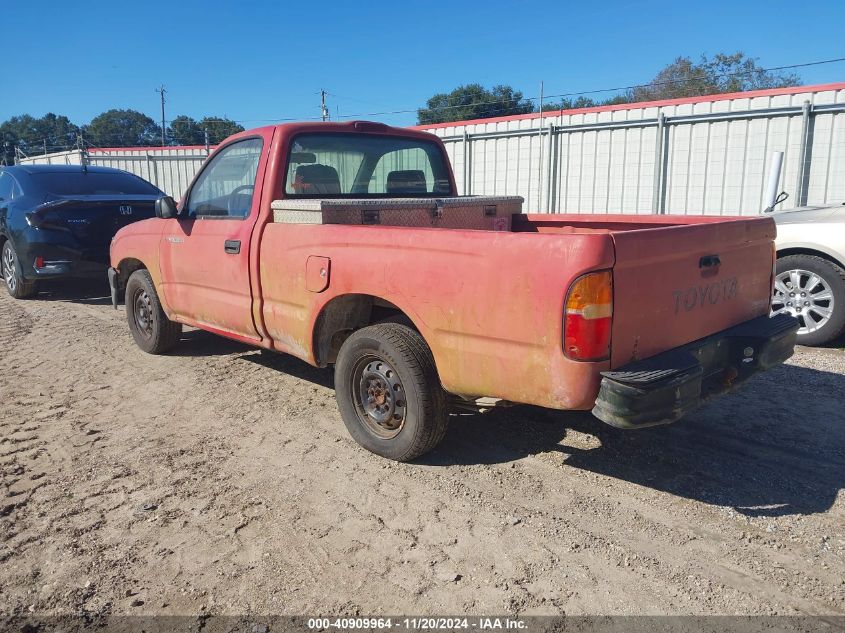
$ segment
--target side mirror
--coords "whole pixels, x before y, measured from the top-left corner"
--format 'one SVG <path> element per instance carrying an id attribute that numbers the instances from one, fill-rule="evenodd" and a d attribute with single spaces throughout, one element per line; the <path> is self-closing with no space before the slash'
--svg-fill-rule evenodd
<path id="1" fill-rule="evenodd" d="M 175 218 L 178 213 L 177 205 L 173 198 L 169 196 L 163 196 L 155 201 L 155 216 L 162 219 L 168 219 Z"/>

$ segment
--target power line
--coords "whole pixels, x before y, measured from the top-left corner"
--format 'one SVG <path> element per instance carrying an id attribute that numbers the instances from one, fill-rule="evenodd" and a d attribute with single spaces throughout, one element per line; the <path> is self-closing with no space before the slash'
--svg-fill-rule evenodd
<path id="1" fill-rule="evenodd" d="M 545 95 L 543 99 L 555 99 L 567 97 L 572 97 L 611 92 L 621 92 L 635 89 L 687 83 L 697 80 L 697 76 L 657 82 L 652 82 L 605 88 L 576 92 Z M 715 78 L 734 77 L 801 68 L 841 62 L 845 62 L 845 57 L 830 59 L 758 69 L 716 74 Z M 523 101 L 533 102 L 538 101 L 539 97 L 522 97 L 507 99 L 480 101 L 464 104 L 441 106 L 426 109 L 437 111 L 441 111 L 471 106 L 507 104 Z M 344 119 L 417 113 L 420 108 L 401 109 L 340 115 L 336 117 Z M 231 120 L 236 123 L 281 122 L 319 120 L 319 117 L 305 116 L 268 119 Z M 719 62 L 706 64 L 711 67 Z"/>
<path id="2" fill-rule="evenodd" d="M 687 83 L 699 79 L 695 77 L 689 77 L 657 82 L 653 82 L 567 93 L 544 95 L 543 99 L 555 99 L 604 93 L 629 91 L 639 88 L 655 87 Z M 204 118 L 203 123 L 273 123 L 326 120 L 329 116 L 325 104 L 325 96 L 333 94 L 321 89 L 321 116 L 286 117 L 267 119 L 248 119 L 236 120 L 224 118 Z M 716 74 L 716 78 L 734 77 L 802 68 L 834 63 L 845 62 L 845 57 L 758 69 Z M 438 106 L 427 110 L 441 111 L 480 105 L 503 105 L 522 101 L 529 102 L 536 102 L 539 97 L 523 97 L 507 99 L 481 101 L 465 104 Z M 337 119 L 348 119 L 418 113 L 419 107 L 373 112 L 337 115 Z M 166 146 L 165 130 L 167 121 L 164 116 L 165 90 L 163 85 L 155 91 L 161 93 L 162 107 L 162 146 Z M 59 140 L 63 135 L 56 135 L 33 141 L 21 139 L 24 146 L 29 148 L 42 142 Z M 121 142 L 124 138 L 115 136 L 99 136 L 98 140 L 108 142 L 109 137 Z M 72 144 L 52 146 L 72 148 Z M 175 141 L 186 140 L 176 137 L 171 137 Z M 712 62 L 706 66 L 713 66 L 719 62 Z M 85 141 L 86 145 L 94 147 L 91 143 Z"/>
<path id="3" fill-rule="evenodd" d="M 577 92 L 554 94 L 545 96 L 546 99 L 580 96 L 610 92 L 619 92 L 641 88 L 664 85 L 681 84 L 694 81 L 698 78 L 690 78 L 647 83 Z M 720 78 L 786 70 L 845 61 L 845 57 L 769 68 L 718 74 L 714 76 Z M 477 105 L 492 105 L 528 101 L 532 102 L 537 101 L 539 97 L 523 97 L 519 99 L 511 99 L 484 101 L 467 104 L 463 104 L 435 107 L 426 109 L 438 111 L 460 108 Z M 386 112 L 344 115 L 340 118 L 352 118 L 366 116 L 378 116 L 392 114 L 402 114 L 418 112 L 418 109 L 407 109 Z"/>

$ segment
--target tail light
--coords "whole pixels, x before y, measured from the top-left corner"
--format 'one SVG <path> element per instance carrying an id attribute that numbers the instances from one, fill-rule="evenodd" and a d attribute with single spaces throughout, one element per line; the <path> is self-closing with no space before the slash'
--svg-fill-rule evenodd
<path id="1" fill-rule="evenodd" d="M 44 261 L 43 257 L 39 256 L 38 255 L 35 259 L 34 264 L 34 268 L 39 269 L 43 269 L 44 267 Z"/>
<path id="2" fill-rule="evenodd" d="M 582 275 L 570 287 L 566 300 L 564 320 L 564 353 L 569 359 L 581 361 L 600 361 L 608 359 L 610 355 L 613 303 L 612 274 L 609 270 Z"/>

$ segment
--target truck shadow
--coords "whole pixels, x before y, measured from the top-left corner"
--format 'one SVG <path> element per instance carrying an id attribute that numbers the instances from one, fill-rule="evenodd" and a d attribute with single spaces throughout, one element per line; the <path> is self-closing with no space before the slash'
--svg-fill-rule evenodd
<path id="1" fill-rule="evenodd" d="M 301 360 L 290 355 L 262 349 L 240 358 L 246 361 L 290 375 L 330 389 L 334 389 L 334 373 L 332 369 L 315 367 Z"/>
<path id="2" fill-rule="evenodd" d="M 290 355 L 257 348 L 198 329 L 188 329 L 183 332 L 179 345 L 167 353 L 172 356 L 189 357 L 203 357 L 235 355 L 237 360 L 256 364 L 330 389 L 334 386 L 332 369 L 314 367 L 301 360 Z"/>
<path id="3" fill-rule="evenodd" d="M 53 301 L 62 301 L 93 305 L 111 305 L 111 298 L 109 286 L 107 281 L 93 279 L 89 280 L 65 279 L 65 280 L 40 281 L 39 292 L 32 300 Z"/>
<path id="4" fill-rule="evenodd" d="M 828 510 L 845 484 L 845 415 L 838 399 L 845 390 L 845 375 L 789 365 L 772 370 L 745 385 L 742 391 L 717 399 L 673 425 L 632 431 L 615 430 L 585 412 L 559 412 L 524 406 L 454 419 L 443 445 L 419 462 L 432 465 L 505 463 L 541 453 L 560 453 L 562 458 L 540 465 L 551 470 L 546 476 L 554 478 L 557 468 L 577 468 L 712 505 L 729 507 L 746 516 L 775 516 L 818 513 Z"/>

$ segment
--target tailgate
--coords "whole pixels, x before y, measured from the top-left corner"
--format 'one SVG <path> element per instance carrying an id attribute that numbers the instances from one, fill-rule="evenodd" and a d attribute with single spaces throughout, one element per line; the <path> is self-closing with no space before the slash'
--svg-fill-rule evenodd
<path id="1" fill-rule="evenodd" d="M 613 233 L 616 256 L 614 268 L 614 309 L 611 365 L 615 367 L 656 354 L 702 338 L 753 318 L 768 314 L 770 305 L 775 225 L 770 218 L 727 219 L 723 222 L 713 222 Z"/>

